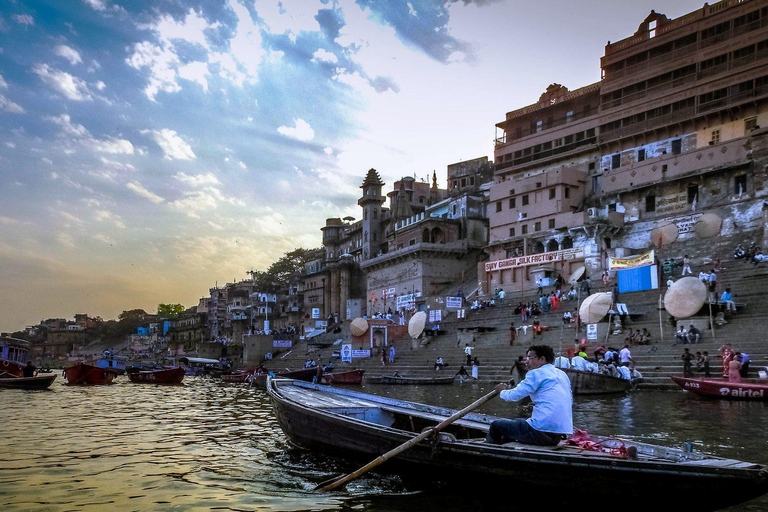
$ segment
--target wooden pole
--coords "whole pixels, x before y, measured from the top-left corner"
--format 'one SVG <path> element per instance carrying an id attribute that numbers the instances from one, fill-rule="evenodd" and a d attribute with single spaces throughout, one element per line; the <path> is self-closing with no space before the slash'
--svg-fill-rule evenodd
<path id="1" fill-rule="evenodd" d="M 659 313 L 660 335 L 660 342 L 664 341 L 663 331 L 662 312 L 662 307 L 663 301 L 661 293 L 659 297 L 658 309 Z"/>
<path id="2" fill-rule="evenodd" d="M 346 475 L 318 485 L 314 490 L 331 491 L 343 486 L 350 481 L 358 478 L 370 470 L 388 460 L 409 449 L 428 437 L 440 431 L 497 395 L 500 392 L 495 389 L 493 391 L 479 399 L 463 409 L 457 412 L 434 427 L 423 432 L 415 437 L 384 454 L 378 457 L 366 465 L 355 471 Z"/>

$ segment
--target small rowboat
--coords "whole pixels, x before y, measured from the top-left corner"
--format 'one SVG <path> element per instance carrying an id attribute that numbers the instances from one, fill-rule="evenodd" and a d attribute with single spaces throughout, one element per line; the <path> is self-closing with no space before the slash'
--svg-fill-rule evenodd
<path id="1" fill-rule="evenodd" d="M 234 383 L 240 383 L 247 382 L 252 373 L 248 371 L 236 371 L 229 374 L 222 374 L 221 378 L 223 382 Z"/>
<path id="2" fill-rule="evenodd" d="M 133 372 L 128 373 L 129 379 L 135 383 L 145 383 L 161 385 L 171 385 L 180 384 L 185 376 L 185 372 L 184 368 L 176 367 L 171 368 Z"/>
<path id="3" fill-rule="evenodd" d="M 64 375 L 68 385 L 107 385 L 111 384 L 117 374 L 114 370 L 101 368 L 83 363 L 79 363 L 64 370 Z"/>
<path id="4" fill-rule="evenodd" d="M 321 378 L 321 383 L 326 384 L 361 384 L 365 370 L 350 370 L 348 371 L 324 373 Z"/>
<path id="5" fill-rule="evenodd" d="M 287 369 L 283 371 L 275 372 L 276 375 L 283 378 L 294 379 L 307 382 L 311 382 L 322 377 L 322 367 L 312 367 L 310 368 L 304 368 L 293 370 Z M 254 373 L 252 381 L 255 386 L 261 388 L 265 388 L 269 371 L 265 367 L 261 373 Z"/>
<path id="6" fill-rule="evenodd" d="M 32 377 L 22 377 L 0 378 L 0 388 L 31 389 L 45 389 L 49 387 L 58 376 L 54 374 L 47 374 L 49 375 L 44 375 Z"/>
<path id="7" fill-rule="evenodd" d="M 661 498 L 668 510 L 715 510 L 737 504 L 768 493 L 768 466 L 691 451 L 616 438 L 603 439 L 596 450 L 578 442 L 576 434 L 555 446 L 536 446 L 512 442 L 497 446 L 483 442 L 490 424 L 496 417 L 480 413 L 469 413 L 441 431 L 439 436 L 416 444 L 398 454 L 381 468 L 423 481 L 459 482 L 462 487 L 495 491 L 511 484 L 536 496 L 541 507 L 540 493 L 553 491 L 553 482 L 557 482 L 557 496 L 575 506 L 573 510 L 584 510 L 584 482 L 599 482 L 601 502 L 613 504 L 618 500 L 623 504 L 612 508 L 638 510 L 658 509 Z M 415 438 L 425 429 L 434 427 L 455 414 L 455 410 L 358 392 L 347 388 L 270 378 L 267 387 L 278 423 L 293 446 L 353 460 L 372 460 Z M 599 504 L 590 503 L 596 511 L 606 509 Z"/>
<path id="8" fill-rule="evenodd" d="M 586 395 L 605 394 L 624 393 L 630 390 L 632 386 L 632 382 L 628 380 L 608 375 L 586 371 L 563 368 L 559 368 L 568 375 L 571 385 L 573 395 Z"/>
<path id="9" fill-rule="evenodd" d="M 389 375 L 381 375 L 381 383 L 384 384 L 409 385 L 448 385 L 453 383 L 455 379 L 455 374 L 447 377 L 412 377 Z"/>
<path id="10" fill-rule="evenodd" d="M 723 379 L 693 378 L 673 376 L 670 378 L 683 389 L 701 396 L 725 399 L 761 401 L 768 400 L 768 381 L 761 379 L 744 379 L 740 382 L 733 382 Z"/>

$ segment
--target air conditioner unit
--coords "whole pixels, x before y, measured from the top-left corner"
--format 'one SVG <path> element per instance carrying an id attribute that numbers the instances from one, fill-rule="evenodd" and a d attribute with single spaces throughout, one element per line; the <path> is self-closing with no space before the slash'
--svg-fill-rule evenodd
<path id="1" fill-rule="evenodd" d="M 596 208 L 588 208 L 588 217 L 591 218 L 597 218 L 598 214 L 598 209 Z"/>

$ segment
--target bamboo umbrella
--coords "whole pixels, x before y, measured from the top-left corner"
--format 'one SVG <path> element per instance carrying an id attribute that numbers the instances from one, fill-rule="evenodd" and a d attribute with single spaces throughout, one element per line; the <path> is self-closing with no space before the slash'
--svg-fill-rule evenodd
<path id="1" fill-rule="evenodd" d="M 353 336 L 361 336 L 367 331 L 369 326 L 367 321 L 362 318 L 356 318 L 351 322 L 350 327 L 350 331 Z"/>
<path id="2" fill-rule="evenodd" d="M 426 324 L 427 316 L 425 312 L 419 311 L 412 316 L 409 322 L 408 327 L 408 332 L 411 337 L 415 339 L 419 337 L 422 333 Z"/>
<path id="3" fill-rule="evenodd" d="M 677 319 L 680 318 L 687 318 L 694 315 L 700 310 L 707 298 L 707 288 L 705 284 L 696 277 L 689 276 L 680 279 L 672 284 L 664 296 L 664 307 L 669 314 Z"/>

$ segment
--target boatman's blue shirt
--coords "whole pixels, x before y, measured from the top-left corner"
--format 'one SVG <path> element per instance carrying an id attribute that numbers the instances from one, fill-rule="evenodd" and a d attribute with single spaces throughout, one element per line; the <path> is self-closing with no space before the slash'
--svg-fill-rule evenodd
<path id="1" fill-rule="evenodd" d="M 500 398 L 506 401 L 518 401 L 530 395 L 534 405 L 533 415 L 527 421 L 534 429 L 544 432 L 564 434 L 573 434 L 572 407 L 572 396 L 570 380 L 566 374 L 551 364 L 545 364 L 539 368 L 528 371 L 523 381 L 513 389 L 501 391 Z"/>

